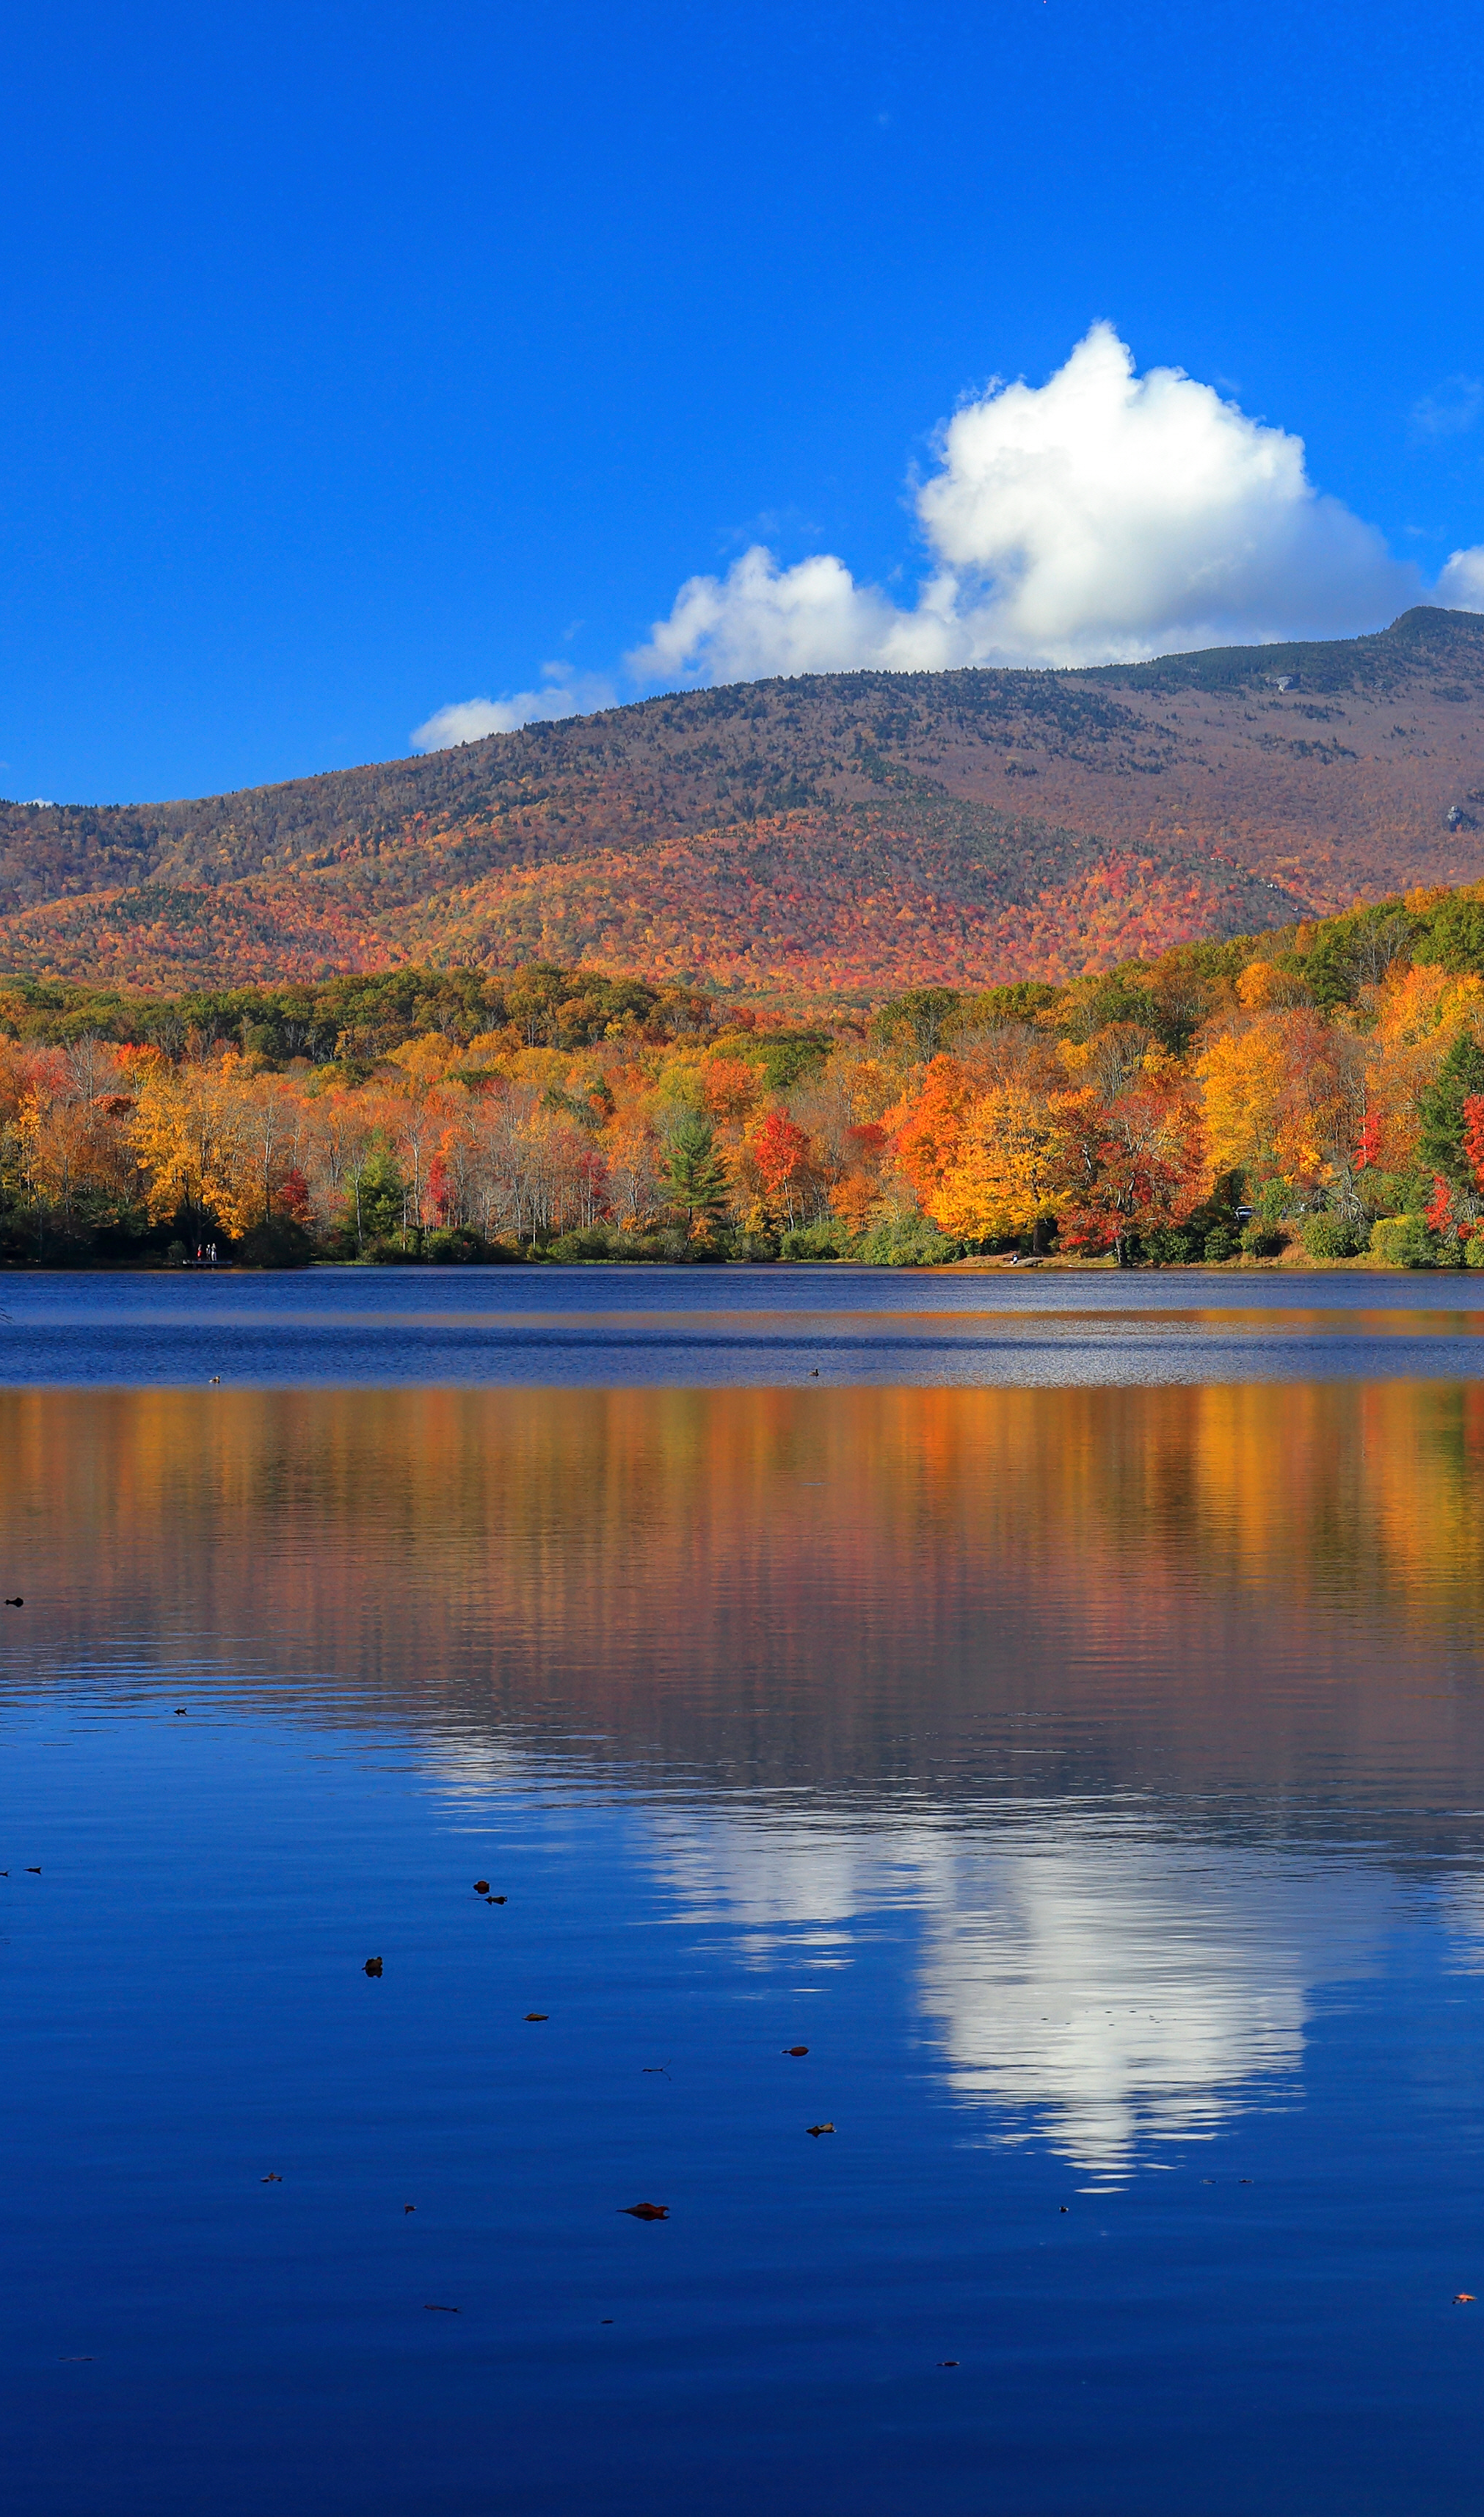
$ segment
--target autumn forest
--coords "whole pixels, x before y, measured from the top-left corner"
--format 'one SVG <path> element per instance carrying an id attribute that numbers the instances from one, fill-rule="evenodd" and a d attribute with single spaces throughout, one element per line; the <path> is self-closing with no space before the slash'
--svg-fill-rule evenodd
<path id="1" fill-rule="evenodd" d="M 141 999 L 56 981 L 0 980 L 0 1248 L 8 1264 L 181 1264 L 211 1253 L 260 1266 L 337 1259 L 459 1263 L 595 1258 L 849 1258 L 886 1264 L 945 1263 L 974 1254 L 1133 1264 L 1261 1263 L 1285 1255 L 1419 1266 L 1484 1265 L 1484 886 L 1417 892 L 1278 932 L 1192 943 L 1060 986 L 1029 980 L 977 992 L 922 986 L 809 1027 L 691 991 L 535 962 L 509 974 L 410 969 L 285 987 Z"/>

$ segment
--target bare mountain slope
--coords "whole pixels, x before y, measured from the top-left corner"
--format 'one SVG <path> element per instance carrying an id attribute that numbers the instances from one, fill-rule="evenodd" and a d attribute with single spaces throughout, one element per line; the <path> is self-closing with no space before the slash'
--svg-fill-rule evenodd
<path id="1" fill-rule="evenodd" d="M 825 675 L 684 694 L 410 759 L 197 801 L 140 807 L 0 807 L 0 967 L 160 985 L 376 968 L 410 960 L 501 965 L 543 955 L 799 1000 L 829 990 L 866 999 L 910 983 L 1063 975 L 1202 932 L 1251 929 L 1401 888 L 1484 878 L 1484 617 L 1419 608 L 1377 636 L 1310 645 L 1225 650 L 1097 671 Z"/>

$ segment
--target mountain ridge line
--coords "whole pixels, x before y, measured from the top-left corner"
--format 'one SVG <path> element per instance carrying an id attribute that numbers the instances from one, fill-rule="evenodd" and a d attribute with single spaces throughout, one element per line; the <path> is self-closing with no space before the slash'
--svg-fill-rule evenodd
<path id="1" fill-rule="evenodd" d="M 867 1005 L 911 985 L 984 987 L 1031 977 L 1056 983 L 1204 935 L 1252 933 L 1415 887 L 1456 887 L 1484 879 L 1484 616 L 1420 607 L 1362 638 L 1212 649 L 1125 665 L 809 675 L 667 695 L 416 756 L 202 798 L 134 806 L 0 804 L 0 967 L 18 977 L 87 979 L 150 990 L 302 980 L 407 966 L 503 968 L 537 959 L 620 973 L 641 967 L 659 984 L 802 1011 L 830 1002 Z"/>

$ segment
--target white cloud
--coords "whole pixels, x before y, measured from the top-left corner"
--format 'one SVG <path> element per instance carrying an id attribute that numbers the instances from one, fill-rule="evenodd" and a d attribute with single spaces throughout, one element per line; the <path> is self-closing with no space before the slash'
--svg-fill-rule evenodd
<path id="1" fill-rule="evenodd" d="M 557 678 L 555 668 L 548 668 L 550 676 L 541 689 L 513 694 L 497 699 L 478 698 L 444 705 L 413 731 L 409 739 L 414 750 L 429 751 L 476 741 L 492 734 L 512 732 L 532 721 L 561 719 L 580 712 L 594 711 L 615 704 L 615 694 L 608 681 L 588 677 L 578 679 Z"/>
<path id="2" fill-rule="evenodd" d="M 1376 627 L 1422 593 L 1419 572 L 1391 557 L 1380 534 L 1308 481 L 1302 440 L 1249 416 L 1178 368 L 1135 375 L 1132 355 L 1108 323 L 1097 323 L 1044 386 L 994 384 L 941 431 L 938 470 L 916 490 L 916 512 L 934 563 L 911 609 L 901 609 L 832 557 L 813 557 L 785 570 L 762 547 L 752 548 L 722 576 L 694 576 L 628 665 L 640 680 L 705 681 L 852 666 L 932 669 L 970 663 L 1072 664 L 1159 654 L 1178 647 Z"/>
<path id="3" fill-rule="evenodd" d="M 784 571 L 761 545 L 743 553 L 723 578 L 697 576 L 683 586 L 667 620 L 656 624 L 649 644 L 626 660 L 639 680 L 698 680 L 715 682 L 870 665 L 890 669 L 923 669 L 963 661 L 956 622 L 934 615 L 926 598 L 913 613 L 899 612 L 879 590 L 857 584 L 841 560 L 827 556 L 809 558 Z"/>
<path id="4" fill-rule="evenodd" d="M 1441 573 L 1435 589 L 1437 601 L 1446 608 L 1484 612 L 1484 544 L 1453 552 Z"/>
<path id="5" fill-rule="evenodd" d="M 927 563 L 912 603 L 903 605 L 827 553 L 785 566 L 759 540 L 723 573 L 692 576 L 625 666 L 636 688 L 672 688 L 837 669 L 938 670 L 966 664 L 1073 665 L 1138 659 L 1206 646 L 1374 630 L 1420 600 L 1484 611 L 1484 546 L 1454 553 L 1430 594 L 1416 565 L 1396 559 L 1378 531 L 1309 481 L 1303 442 L 1172 366 L 1136 374 L 1132 354 L 1109 323 L 1097 322 L 1044 385 L 994 382 L 940 429 L 935 468 L 913 491 Z M 612 688 L 547 665 L 541 689 L 442 707 L 411 738 L 424 750 L 615 703 Z M 1427 405 L 1420 422 L 1435 431 L 1463 424 L 1453 407 Z"/>

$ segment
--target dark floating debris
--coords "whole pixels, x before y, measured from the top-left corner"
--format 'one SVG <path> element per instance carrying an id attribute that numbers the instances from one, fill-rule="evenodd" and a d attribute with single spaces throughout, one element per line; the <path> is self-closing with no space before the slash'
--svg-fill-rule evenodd
<path id="1" fill-rule="evenodd" d="M 1069 2206 L 1063 2205 L 1059 2207 L 1059 2213 L 1065 2215 L 1069 2213 Z"/>
<path id="2" fill-rule="evenodd" d="M 527 2023 L 540 2023 L 549 2020 L 549 2014 L 531 2012 L 524 2015 Z"/>
<path id="3" fill-rule="evenodd" d="M 631 2206 L 620 2206 L 620 2211 L 625 2215 L 646 2221 L 657 2221 L 667 2220 L 670 2208 L 650 2202 L 641 2202 Z"/>
<path id="4" fill-rule="evenodd" d="M 480 1896 L 488 1896 L 489 1889 L 489 1884 L 488 1880 L 481 1880 L 474 1883 L 474 1892 Z"/>
<path id="5" fill-rule="evenodd" d="M 941 2368 L 955 2368 L 961 2364 L 955 2359 L 941 2360 L 937 2365 Z"/>
<path id="6" fill-rule="evenodd" d="M 284 2180 L 278 2173 L 271 2171 L 259 2180 L 265 2184 L 276 2184 L 280 2183 Z"/>
<path id="7" fill-rule="evenodd" d="M 21 1609 L 24 1604 L 22 1596 L 7 1597 L 4 1604 Z"/>
<path id="8" fill-rule="evenodd" d="M 410 2203 L 403 2204 L 404 2215 L 415 2212 L 416 2206 Z"/>
<path id="9" fill-rule="evenodd" d="M 599 2321 L 601 2325 L 612 2325 L 615 2320 L 611 2318 L 605 2318 Z"/>
<path id="10" fill-rule="evenodd" d="M 425 2312 L 457 2313 L 462 2311 L 456 2306 L 446 2305 L 442 2303 L 424 2302 Z"/>
<path id="11" fill-rule="evenodd" d="M 494 1905 L 504 1905 L 508 1900 L 506 1895 L 489 1895 L 485 1900 Z"/>
<path id="12" fill-rule="evenodd" d="M 808 2054 L 809 2048 L 804 2045 L 795 2045 L 784 2050 L 789 2057 L 801 2057 Z"/>
<path id="13" fill-rule="evenodd" d="M 174 1709 L 177 1716 L 186 1715 L 189 1709 L 185 1706 L 179 1706 Z"/>
<path id="14" fill-rule="evenodd" d="M 383 1973 L 383 1959 L 379 1956 L 375 1956 L 364 1962 L 364 1972 L 367 1977 L 380 1978 Z"/>
<path id="15" fill-rule="evenodd" d="M 835 2130 L 834 2123 L 826 2121 L 806 2128 L 810 2137 L 817 2138 L 826 2134 L 833 2134 Z"/>
<path id="16" fill-rule="evenodd" d="M 95 2356 L 90 2354 L 77 2354 L 75 2355 L 59 2355 L 60 2365 L 72 2365 L 93 2361 Z"/>
<path id="17" fill-rule="evenodd" d="M 29 1875 L 41 1875 L 41 1865 L 27 1865 L 27 1870 Z"/>

